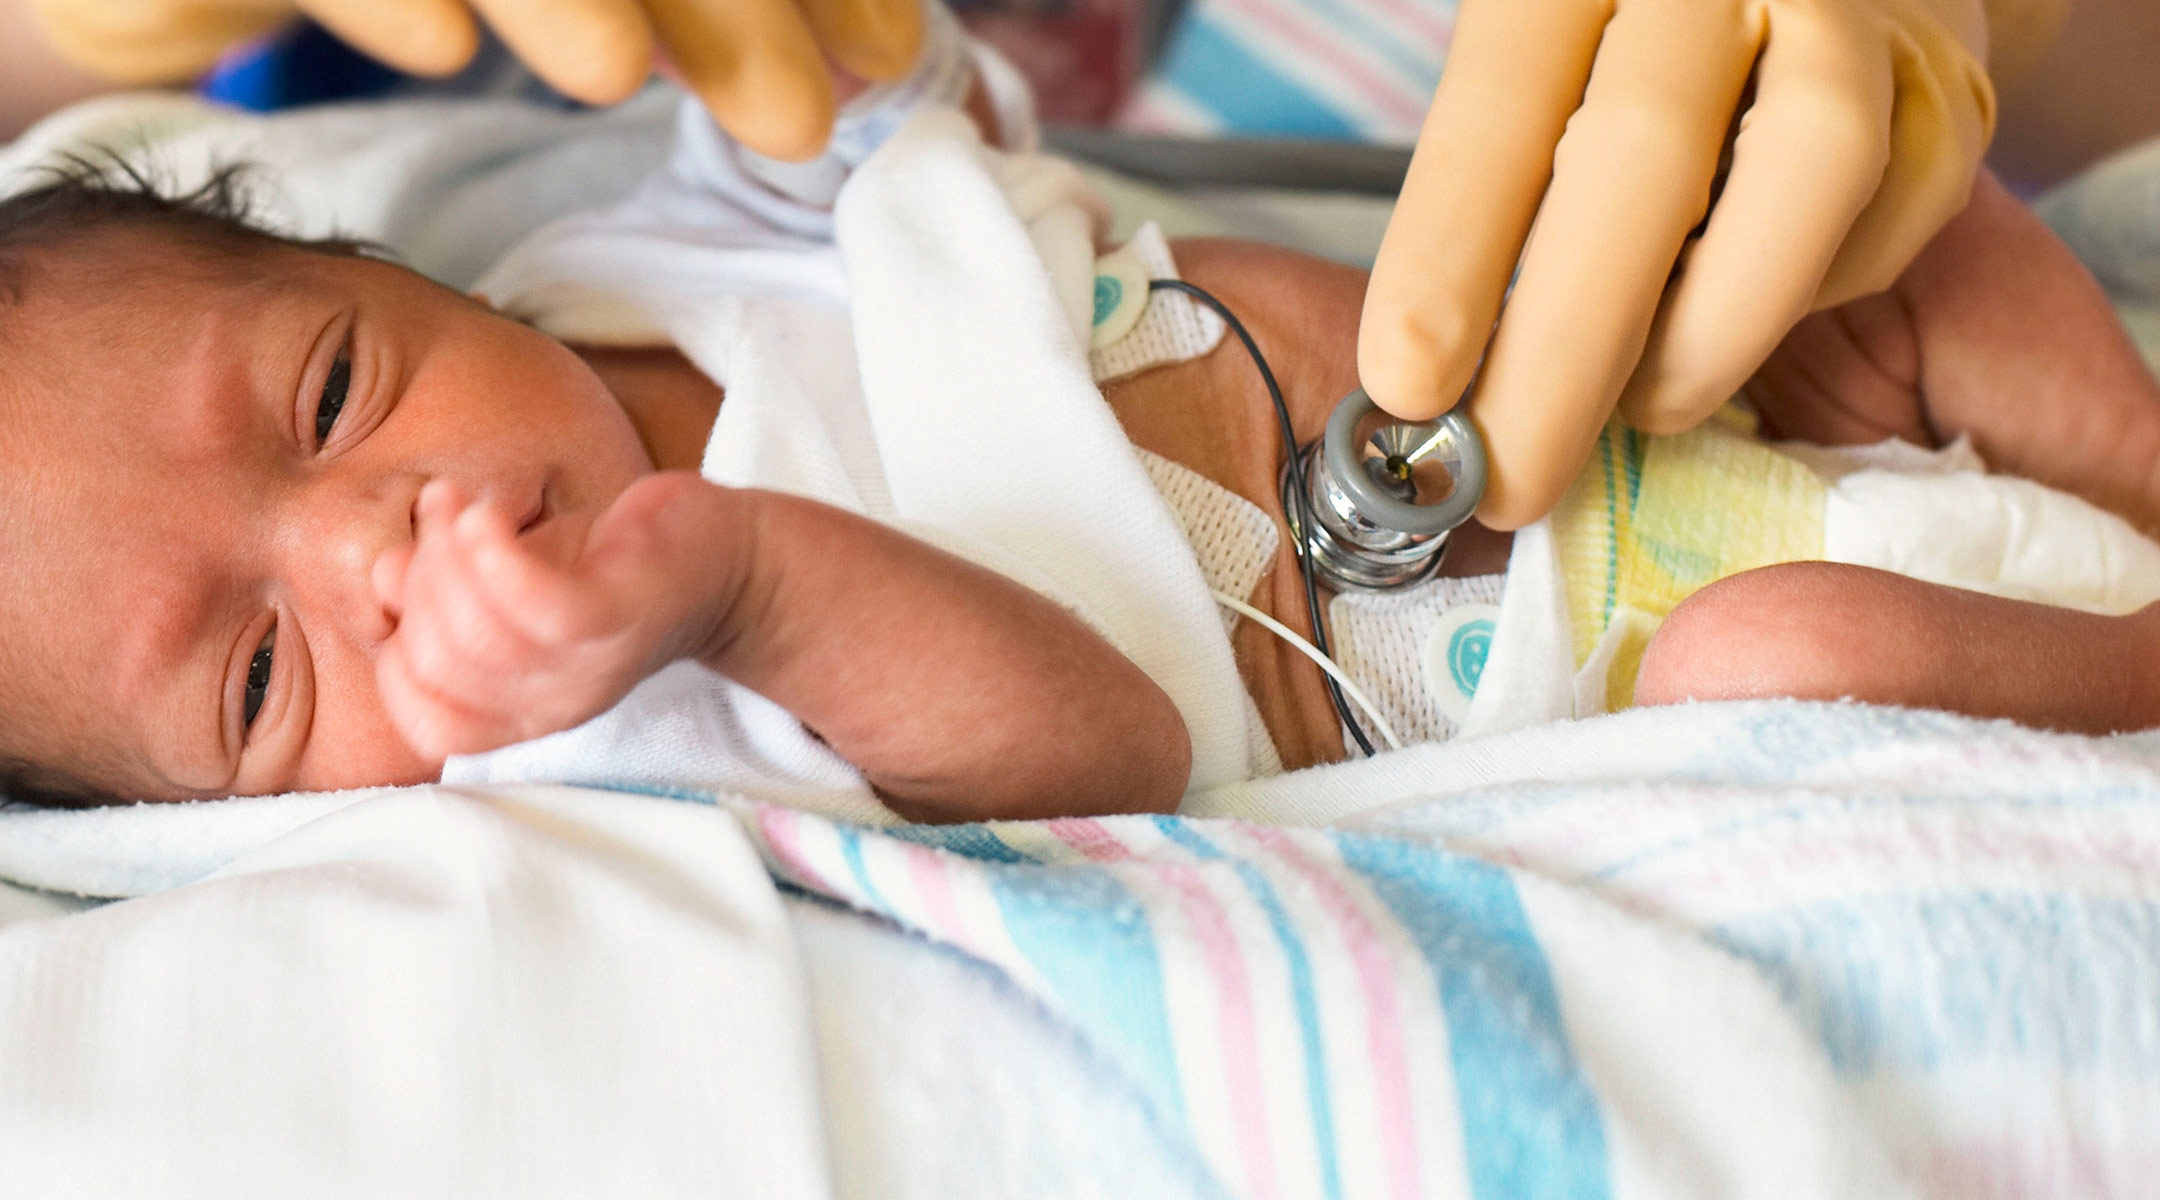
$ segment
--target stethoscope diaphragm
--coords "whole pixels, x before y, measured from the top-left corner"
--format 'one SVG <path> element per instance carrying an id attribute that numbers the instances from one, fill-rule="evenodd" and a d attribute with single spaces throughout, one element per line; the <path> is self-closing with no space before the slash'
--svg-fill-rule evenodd
<path id="1" fill-rule="evenodd" d="M 1302 449 L 1284 473 L 1282 488 L 1285 514 L 1294 535 L 1302 541 L 1317 571 L 1339 590 L 1390 591 L 1423 582 L 1436 572 L 1450 532 L 1472 517 L 1485 489 L 1487 462 L 1482 438 L 1459 407 L 1431 422 L 1404 422 L 1379 409 L 1361 387 L 1347 395 L 1332 412 L 1322 438 Z"/>

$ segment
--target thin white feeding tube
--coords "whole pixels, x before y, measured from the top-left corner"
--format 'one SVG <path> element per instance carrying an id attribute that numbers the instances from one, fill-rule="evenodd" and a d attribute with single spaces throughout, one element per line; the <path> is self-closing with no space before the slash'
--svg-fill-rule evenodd
<path id="1" fill-rule="evenodd" d="M 1213 591 L 1212 595 L 1218 603 L 1258 623 L 1296 648 L 1336 681 L 1347 695 L 1357 704 L 1391 749 L 1402 749 L 1403 742 L 1372 700 L 1351 680 L 1339 665 L 1322 653 L 1306 639 L 1262 611 L 1221 591 Z"/>

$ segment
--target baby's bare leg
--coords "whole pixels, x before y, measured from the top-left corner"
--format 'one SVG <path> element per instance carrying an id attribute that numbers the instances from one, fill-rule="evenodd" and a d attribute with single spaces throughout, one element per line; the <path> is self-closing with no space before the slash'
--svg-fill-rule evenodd
<path id="1" fill-rule="evenodd" d="M 1783 697 L 1856 700 L 2006 718 L 2037 727 L 2085 733 L 2106 733 L 2160 726 L 2160 605 L 2120 618 L 1999 598 L 1851 565 L 1811 562 L 1768 567 L 1731 576 L 1695 594 L 1673 611 L 1651 643 L 1638 676 L 1637 702 L 1645 706 L 1683 701 Z"/>

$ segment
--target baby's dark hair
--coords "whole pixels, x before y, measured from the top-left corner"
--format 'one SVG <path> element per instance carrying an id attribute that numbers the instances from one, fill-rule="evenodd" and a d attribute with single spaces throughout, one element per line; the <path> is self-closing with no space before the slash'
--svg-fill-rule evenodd
<path id="1" fill-rule="evenodd" d="M 240 249 L 282 246 L 344 256 L 380 254 L 379 248 L 362 241 L 336 237 L 313 239 L 279 234 L 264 223 L 248 191 L 252 168 L 243 162 L 216 166 L 202 182 L 184 191 L 144 165 L 112 150 L 95 149 L 61 156 L 36 170 L 37 183 L 0 199 L 0 299 L 11 299 L 24 264 L 84 235 L 119 228 L 149 229 L 213 249 Z"/>
<path id="2" fill-rule="evenodd" d="M 25 269 L 41 256 L 61 250 L 86 235 L 125 227 L 153 231 L 211 250 L 234 251 L 281 246 L 343 256 L 376 255 L 380 250 L 369 243 L 343 238 L 307 239 L 279 234 L 262 223 L 248 193 L 250 167 L 239 163 L 217 166 L 202 183 L 184 190 L 162 179 L 150 169 L 110 150 L 65 155 L 36 171 L 37 182 L 0 199 L 0 303 L 16 303 Z M 87 782 L 68 771 L 0 751 L 0 805 L 79 808 L 128 802 L 126 798 Z"/>

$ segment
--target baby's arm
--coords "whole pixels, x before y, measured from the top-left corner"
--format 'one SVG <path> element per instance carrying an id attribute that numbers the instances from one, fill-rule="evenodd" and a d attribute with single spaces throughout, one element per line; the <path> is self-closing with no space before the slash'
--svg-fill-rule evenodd
<path id="1" fill-rule="evenodd" d="M 434 483 L 421 500 L 416 546 L 384 556 L 375 586 L 400 623 L 377 663 L 385 703 L 414 747 L 429 755 L 474 752 L 571 727 L 610 707 L 646 676 L 678 658 L 695 658 L 785 707 L 859 769 L 898 812 L 916 819 L 1024 818 L 1173 808 L 1188 778 L 1190 747 L 1178 710 L 1144 673 L 1064 610 L 1023 586 L 854 514 L 779 493 L 719 487 L 687 473 L 661 473 L 636 483 L 596 522 L 573 563 L 550 564 L 527 550 L 504 515 Z"/>
<path id="2" fill-rule="evenodd" d="M 2160 726 L 2160 605 L 2119 618 L 1990 596 L 1863 567 L 1806 561 L 1739 573 L 1697 592 L 1673 611 L 1648 646 L 1637 681 L 1636 701 L 1645 706 L 1683 701 L 1786 697 L 1827 700 L 1840 698 L 2011 719 L 2037 727 L 2096 734 Z"/>

